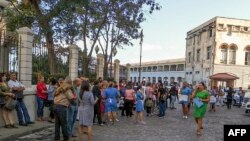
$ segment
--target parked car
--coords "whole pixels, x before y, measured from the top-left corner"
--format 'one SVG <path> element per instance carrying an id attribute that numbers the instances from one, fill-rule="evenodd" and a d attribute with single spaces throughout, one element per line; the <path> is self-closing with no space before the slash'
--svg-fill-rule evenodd
<path id="1" fill-rule="evenodd" d="M 243 103 L 243 107 L 244 105 L 246 110 L 245 111 L 246 114 L 250 114 L 250 91 L 248 92 L 246 92 L 244 98 Z"/>

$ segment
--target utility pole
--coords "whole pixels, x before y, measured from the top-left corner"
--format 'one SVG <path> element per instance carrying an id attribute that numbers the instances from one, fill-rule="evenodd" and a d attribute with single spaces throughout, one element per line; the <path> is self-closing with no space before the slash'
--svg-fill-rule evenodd
<path id="1" fill-rule="evenodd" d="M 142 28 L 140 35 L 140 60 L 139 73 L 139 78 L 138 82 L 141 83 L 141 74 L 142 70 L 141 66 L 142 56 L 142 49 L 143 37 L 144 37 L 143 33 L 143 29 Z"/>

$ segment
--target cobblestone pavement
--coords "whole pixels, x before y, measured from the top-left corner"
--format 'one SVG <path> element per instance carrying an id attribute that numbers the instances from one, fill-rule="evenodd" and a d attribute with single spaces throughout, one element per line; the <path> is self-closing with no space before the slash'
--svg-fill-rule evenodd
<path id="1" fill-rule="evenodd" d="M 196 125 L 191 115 L 188 119 L 183 119 L 181 113 L 180 106 L 177 110 L 167 110 L 167 116 L 161 119 L 155 116 L 151 117 L 146 117 L 145 120 L 147 124 L 145 125 L 134 125 L 134 118 L 119 117 L 120 121 L 111 126 L 103 126 L 103 127 L 95 125 L 93 127 L 93 140 L 96 141 L 223 141 L 223 125 L 228 124 L 250 124 L 250 116 L 244 115 L 244 108 L 240 108 L 234 107 L 230 110 L 227 110 L 226 107 L 217 107 L 218 110 L 214 113 L 215 112 L 207 112 L 204 122 L 203 126 L 204 128 L 202 136 L 196 136 Z M 54 134 L 53 128 L 49 128 L 39 132 L 18 138 L 16 141 L 37 141 L 41 140 L 48 141 L 52 141 Z M 76 131 L 76 127 L 74 130 Z"/>

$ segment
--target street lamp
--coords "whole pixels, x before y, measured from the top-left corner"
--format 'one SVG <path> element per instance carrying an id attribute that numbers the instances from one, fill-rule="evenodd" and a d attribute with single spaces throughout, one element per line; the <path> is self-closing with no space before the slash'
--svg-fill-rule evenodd
<path id="1" fill-rule="evenodd" d="M 143 34 L 143 30 L 142 28 L 140 35 L 140 60 L 139 73 L 139 84 L 141 81 L 141 70 L 142 72 L 141 68 L 142 54 L 142 46 L 144 35 Z"/>

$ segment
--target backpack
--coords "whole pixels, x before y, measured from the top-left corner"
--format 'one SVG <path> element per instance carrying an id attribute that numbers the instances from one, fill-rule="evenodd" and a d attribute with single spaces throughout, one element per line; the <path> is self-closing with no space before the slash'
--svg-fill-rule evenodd
<path id="1" fill-rule="evenodd" d="M 153 101 L 150 97 L 149 100 L 148 98 L 145 104 L 146 107 L 153 107 Z"/>
<path id="2" fill-rule="evenodd" d="M 175 96 L 179 95 L 178 94 L 178 91 L 177 91 L 175 86 L 171 87 L 170 91 L 170 95 Z"/>
<path id="3" fill-rule="evenodd" d="M 166 101 L 167 99 L 167 97 L 165 89 L 161 88 L 160 90 L 159 88 L 160 95 L 159 100 L 162 101 Z"/>

